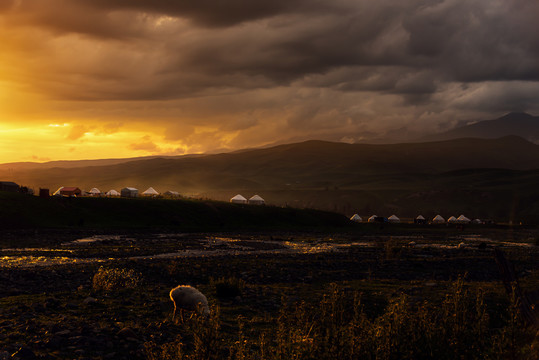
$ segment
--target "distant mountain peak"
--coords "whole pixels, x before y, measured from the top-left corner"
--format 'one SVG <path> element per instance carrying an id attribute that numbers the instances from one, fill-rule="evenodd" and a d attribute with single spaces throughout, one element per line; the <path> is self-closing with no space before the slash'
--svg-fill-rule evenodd
<path id="1" fill-rule="evenodd" d="M 526 119 L 533 118 L 535 117 L 525 112 L 511 112 L 507 114 L 498 119 L 498 120 L 505 119 L 516 119 L 514 118 L 521 119 Z"/>
<path id="2" fill-rule="evenodd" d="M 447 140 L 461 138 L 473 138 L 494 139 L 512 135 L 521 137 L 536 144 L 539 140 L 539 117 L 523 112 L 511 112 L 499 118 L 491 120 L 485 120 L 462 126 L 453 129 L 442 133 L 426 137 L 421 140 L 426 141 L 432 141 Z"/>

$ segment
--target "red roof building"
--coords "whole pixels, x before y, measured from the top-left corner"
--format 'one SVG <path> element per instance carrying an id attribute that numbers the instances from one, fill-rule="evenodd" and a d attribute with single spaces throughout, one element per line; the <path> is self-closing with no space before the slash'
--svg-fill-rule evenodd
<path id="1" fill-rule="evenodd" d="M 60 190 L 60 194 L 63 196 L 80 196 L 82 192 L 81 191 L 78 187 L 64 187 Z"/>

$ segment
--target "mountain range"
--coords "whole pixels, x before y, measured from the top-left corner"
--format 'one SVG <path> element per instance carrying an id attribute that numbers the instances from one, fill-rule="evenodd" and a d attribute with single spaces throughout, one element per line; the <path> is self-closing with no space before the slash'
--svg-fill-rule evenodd
<path id="1" fill-rule="evenodd" d="M 539 143 L 539 116 L 533 116 L 529 114 L 516 112 L 507 114 L 499 118 L 492 120 L 481 121 L 458 127 L 449 131 L 429 136 L 423 137 L 421 141 L 435 141 L 446 140 L 469 137 L 474 138 L 485 138 L 492 139 L 510 135 L 519 136 L 526 139 L 531 142 L 535 143 Z"/>
<path id="2" fill-rule="evenodd" d="M 507 123 L 527 124 L 529 136 L 538 118 L 525 114 L 509 114 L 499 119 L 466 126 L 438 136 L 462 135 L 467 137 L 448 140 L 397 144 L 348 144 L 315 140 L 260 149 L 249 149 L 231 153 L 170 157 L 157 157 L 45 163 L 35 167 L 32 163 L 5 164 L 0 167 L 0 180 L 8 180 L 34 188 L 49 188 L 51 192 L 62 186 L 76 186 L 87 190 L 96 187 L 104 191 L 130 186 L 143 190 L 151 186 L 161 192 L 172 190 L 187 195 L 220 200 L 227 200 L 238 192 L 248 196 L 260 193 L 270 204 L 310 207 L 341 212 L 349 215 L 356 212 L 366 215 L 373 213 L 386 214 L 390 212 L 409 217 L 421 211 L 426 217 L 438 213 L 469 211 L 468 215 L 504 219 L 539 219 L 539 190 L 535 190 L 539 182 L 539 146 L 521 137 L 513 135 L 490 139 L 473 137 L 484 127 L 492 130 L 482 132 L 485 138 L 513 129 Z"/>

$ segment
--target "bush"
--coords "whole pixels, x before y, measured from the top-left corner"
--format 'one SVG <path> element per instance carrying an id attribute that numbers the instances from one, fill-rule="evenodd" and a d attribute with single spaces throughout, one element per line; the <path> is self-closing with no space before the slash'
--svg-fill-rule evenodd
<path id="1" fill-rule="evenodd" d="M 221 299 L 226 298 L 230 298 L 242 295 L 245 285 L 245 281 L 234 277 L 228 278 L 219 278 L 216 280 L 212 278 L 210 280 L 210 285 L 215 286 L 216 296 Z"/>
<path id="2" fill-rule="evenodd" d="M 140 274 L 131 269 L 104 268 L 102 265 L 93 278 L 92 287 L 94 291 L 110 291 L 114 289 L 129 289 L 136 288 L 141 283 L 142 277 Z"/>
<path id="3" fill-rule="evenodd" d="M 362 359 L 390 360 L 395 359 L 439 359 L 443 360 L 460 359 L 537 359 L 537 351 L 532 343 L 534 334 L 523 327 L 518 315 L 518 303 L 509 310 L 509 318 L 502 328 L 489 328 L 489 321 L 481 290 L 474 295 L 465 287 L 462 279 L 458 279 L 440 304 L 427 303 L 415 304 L 405 294 L 391 300 L 383 313 L 373 319 L 366 317 L 358 294 L 344 291 L 333 284 L 318 304 L 312 307 L 302 303 L 284 306 L 277 317 L 273 319 L 271 328 L 247 332 L 241 318 L 235 341 L 220 331 L 218 315 L 212 316 L 210 324 L 203 317 L 188 324 L 194 337 L 190 344 L 172 343 L 159 346 L 153 343 L 146 343 L 148 359 L 218 359 L 243 360 L 266 359 L 270 360 L 295 359 L 343 360 Z"/>

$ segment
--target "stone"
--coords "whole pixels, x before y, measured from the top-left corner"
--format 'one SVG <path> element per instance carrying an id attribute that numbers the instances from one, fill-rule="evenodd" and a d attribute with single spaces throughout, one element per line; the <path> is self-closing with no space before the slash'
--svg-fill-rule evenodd
<path id="1" fill-rule="evenodd" d="M 93 304 L 97 302 L 97 299 L 96 299 L 92 297 L 88 297 L 83 300 L 84 305 L 85 304 Z"/>
<path id="2" fill-rule="evenodd" d="M 128 327 L 125 327 L 118 331 L 117 335 L 122 338 L 129 340 L 139 340 L 139 336 L 134 332 L 134 330 Z"/>

